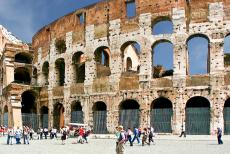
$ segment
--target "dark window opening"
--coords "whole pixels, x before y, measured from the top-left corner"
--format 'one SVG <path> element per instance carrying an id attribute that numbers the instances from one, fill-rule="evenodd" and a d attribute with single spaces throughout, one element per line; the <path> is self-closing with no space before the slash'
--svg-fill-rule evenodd
<path id="1" fill-rule="evenodd" d="M 56 50 L 57 50 L 59 54 L 64 53 L 65 53 L 67 48 L 66 45 L 66 41 L 62 39 L 58 39 L 60 40 L 56 40 L 55 44 Z"/>
<path id="2" fill-rule="evenodd" d="M 206 107 L 210 107 L 210 103 L 209 102 L 206 98 L 198 96 L 196 97 L 192 97 L 194 98 L 189 99 L 186 105 L 186 108 L 193 107 L 193 108 Z"/>
<path id="3" fill-rule="evenodd" d="M 164 97 L 160 98 L 159 98 L 153 101 L 152 104 L 151 108 L 153 109 L 154 108 L 172 108 L 172 104 L 171 101 L 166 98 L 162 98 Z"/>
<path id="4" fill-rule="evenodd" d="M 103 102 L 96 102 L 93 106 L 93 111 L 106 111 L 107 109 L 107 107 L 105 103 Z"/>
<path id="5" fill-rule="evenodd" d="M 22 96 L 22 100 L 21 105 L 22 105 L 21 112 L 24 113 L 37 113 L 36 106 L 36 101 L 35 103 L 36 97 L 36 96 L 35 92 L 31 91 L 26 91 L 22 94 L 21 98 Z"/>
<path id="6" fill-rule="evenodd" d="M 58 84 L 58 86 L 64 86 L 65 80 L 65 64 L 64 59 L 60 58 L 62 59 L 58 59 L 55 63 L 57 75 L 56 73 L 57 76 Z"/>
<path id="7" fill-rule="evenodd" d="M 42 68 L 42 72 L 44 76 L 45 81 L 45 85 L 46 85 L 50 84 L 48 83 L 49 73 L 49 64 L 46 60 L 46 62 L 44 62 Z"/>
<path id="8" fill-rule="evenodd" d="M 15 55 L 15 62 L 21 63 L 32 64 L 32 56 L 31 58 L 30 54 L 26 53 L 19 53 Z"/>
<path id="9" fill-rule="evenodd" d="M 131 109 L 139 109 L 140 106 L 137 101 L 133 100 L 127 100 L 123 101 L 120 105 L 120 109 L 122 110 Z"/>
<path id="10" fill-rule="evenodd" d="M 85 24 L 85 13 L 79 13 L 81 14 L 77 14 L 78 20 L 79 18 L 79 23 L 81 24 Z"/>
<path id="11" fill-rule="evenodd" d="M 74 73 L 74 78 L 73 76 L 74 83 L 84 83 L 85 77 L 85 62 L 86 60 L 84 55 L 83 52 L 78 52 L 74 54 L 72 60 L 73 69 Z"/>
<path id="12" fill-rule="evenodd" d="M 30 84 L 31 80 L 30 74 L 28 70 L 28 69 L 21 67 L 20 68 L 16 68 L 14 72 L 14 81 L 15 83 Z"/>

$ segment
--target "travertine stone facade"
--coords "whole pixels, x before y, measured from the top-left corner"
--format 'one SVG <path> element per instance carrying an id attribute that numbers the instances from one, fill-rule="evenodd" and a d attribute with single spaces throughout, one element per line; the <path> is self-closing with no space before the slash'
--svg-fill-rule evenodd
<path id="1" fill-rule="evenodd" d="M 185 119 L 187 102 L 192 98 L 201 97 L 209 101 L 210 105 L 210 133 L 213 133 L 218 125 L 224 126 L 224 117 L 223 113 L 224 105 L 229 97 L 229 73 L 224 65 L 224 55 L 223 46 L 225 37 L 230 34 L 230 20 L 229 16 L 230 2 L 227 0 L 194 0 L 190 1 L 180 0 L 171 1 L 165 0 L 154 1 L 148 0 L 136 0 L 136 16 L 132 18 L 126 18 L 126 1 L 108 0 L 73 12 L 42 28 L 33 38 L 34 57 L 33 61 L 33 65 L 37 70 L 37 77 L 36 82 L 32 83 L 30 87 L 39 86 L 40 90 L 36 98 L 38 111 L 43 105 L 49 108 L 49 127 L 54 126 L 53 117 L 55 104 L 60 103 L 64 108 L 64 124 L 71 122 L 71 106 L 74 102 L 79 101 L 82 107 L 84 122 L 93 126 L 93 107 L 98 102 L 105 102 L 107 112 L 106 125 L 108 132 L 113 132 L 115 127 L 119 124 L 119 118 L 120 104 L 126 100 L 135 100 L 139 105 L 140 117 L 139 115 L 140 126 L 144 127 L 150 125 L 151 118 L 150 114 L 153 101 L 159 98 L 167 98 L 172 104 L 173 115 L 171 121 L 171 125 L 172 133 L 179 134 L 183 119 Z M 187 41 L 194 36 L 204 36 L 209 42 L 208 74 L 204 75 L 190 76 L 188 73 L 189 66 Z M 173 76 L 160 78 L 153 78 L 152 59 L 152 49 L 155 44 L 165 41 L 173 43 Z M 123 48 L 132 41 L 140 44 L 139 69 L 136 73 L 128 75 L 123 71 L 125 66 L 122 55 Z M 95 56 L 95 51 L 100 47 L 105 47 L 109 48 L 109 64 L 110 76 L 97 77 L 97 64 Z M 76 83 L 73 57 L 74 53 L 81 51 L 86 59 L 85 66 L 85 78 L 84 83 Z M 173 33 L 156 35 L 152 34 L 152 28 L 155 23 L 165 19 L 171 21 L 173 25 Z M 55 63 L 60 59 L 63 59 L 65 68 L 64 77 L 64 86 L 59 86 L 59 79 L 60 73 Z M 66 51 L 60 54 L 56 48 L 55 44 L 58 39 L 65 39 L 66 47 Z M 45 62 L 49 63 L 48 85 L 45 85 L 44 73 L 42 71 L 42 67 Z M 80 23 L 78 18 L 79 13 L 84 14 L 85 23 Z M 3 104 L 7 104 L 5 99 Z"/>

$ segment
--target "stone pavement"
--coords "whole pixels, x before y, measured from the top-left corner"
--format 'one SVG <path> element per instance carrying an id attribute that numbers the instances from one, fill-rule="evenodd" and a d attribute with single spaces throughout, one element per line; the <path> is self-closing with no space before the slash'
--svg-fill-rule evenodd
<path id="1" fill-rule="evenodd" d="M 186 138 L 180 138 L 177 136 L 166 136 L 160 135 L 155 138 L 156 144 L 154 145 L 147 145 L 143 147 L 135 143 L 133 147 L 129 147 L 129 143 L 126 143 L 125 148 L 125 154 L 185 154 L 183 153 L 190 154 L 230 154 L 230 137 L 225 135 L 223 139 L 224 143 L 223 145 L 217 145 L 217 142 L 214 136 L 189 136 Z M 67 140 L 66 145 L 61 145 L 61 139 L 55 140 L 57 139 L 51 140 L 50 139 L 44 140 L 34 140 L 30 142 L 30 145 L 5 145 L 6 138 L 1 136 L 0 141 L 0 154 L 75 154 L 79 153 L 84 154 L 115 154 L 115 139 L 90 139 L 88 144 L 71 144 L 76 140 L 72 138 Z"/>

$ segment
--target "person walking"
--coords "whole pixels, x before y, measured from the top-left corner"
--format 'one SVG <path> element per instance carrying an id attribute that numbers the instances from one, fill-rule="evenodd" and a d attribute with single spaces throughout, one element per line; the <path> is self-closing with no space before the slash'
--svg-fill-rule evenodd
<path id="1" fill-rule="evenodd" d="M 130 146 L 133 146 L 132 137 L 133 132 L 132 132 L 130 128 L 128 128 L 127 133 L 127 138 L 130 143 Z"/>
<path id="2" fill-rule="evenodd" d="M 182 137 L 183 134 L 185 138 L 186 137 L 185 124 L 185 122 L 183 122 L 181 128 L 181 133 L 179 137 Z"/>
<path id="3" fill-rule="evenodd" d="M 148 143 L 145 141 L 147 141 L 148 133 L 147 128 L 144 128 L 142 134 L 142 146 L 144 146 L 144 143 Z"/>
<path id="4" fill-rule="evenodd" d="M 62 134 L 61 138 L 62 142 L 62 145 L 64 145 L 67 137 L 67 129 L 64 127 L 62 130 Z"/>
<path id="5" fill-rule="evenodd" d="M 222 136 L 222 130 L 219 126 L 217 129 L 217 134 L 218 144 L 223 144 L 223 142 L 221 138 Z"/>
<path id="6" fill-rule="evenodd" d="M 139 145 L 140 143 L 139 135 L 140 137 L 138 128 L 135 127 L 134 130 L 134 136 L 132 142 L 132 144 L 135 140 L 136 138 L 138 143 Z"/>
<path id="7" fill-rule="evenodd" d="M 154 128 L 153 127 L 149 127 L 148 130 L 148 144 L 149 146 L 152 141 L 153 143 L 154 144 L 155 144 L 153 139 L 154 135 Z"/>
<path id="8" fill-rule="evenodd" d="M 120 125 L 119 127 L 118 125 L 119 137 L 117 141 L 116 152 L 116 154 L 124 154 L 124 149 L 125 151 L 124 147 L 125 137 L 125 133 L 123 129 L 123 126 Z"/>
<path id="9" fill-rule="evenodd" d="M 45 134 L 45 139 L 47 139 L 48 132 L 48 128 L 45 127 L 43 130 L 44 136 Z"/>

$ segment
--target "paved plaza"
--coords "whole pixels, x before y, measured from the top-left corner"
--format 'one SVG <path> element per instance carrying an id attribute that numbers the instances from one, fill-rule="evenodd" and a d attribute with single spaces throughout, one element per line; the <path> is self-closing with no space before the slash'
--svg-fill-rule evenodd
<path id="1" fill-rule="evenodd" d="M 225 135 L 223 139 L 224 143 L 223 145 L 217 145 L 217 141 L 215 140 L 215 136 L 209 137 L 211 136 L 188 136 L 186 139 L 175 136 L 158 136 L 156 139 L 156 144 L 149 146 L 147 145 L 143 147 L 141 145 L 135 144 L 131 148 L 127 142 L 125 148 L 125 154 L 155 154 L 153 153 L 160 154 L 185 154 L 183 153 L 190 154 L 230 154 L 230 137 L 226 136 Z M 31 141 L 29 145 L 5 145 L 6 138 L 0 137 L 0 154 L 60 154 L 74 154 L 78 153 L 85 154 L 115 154 L 115 139 L 90 139 L 88 144 L 72 144 L 74 141 L 74 139 L 68 139 L 65 145 L 61 145 L 61 140 L 59 139 L 49 140 L 51 139 L 43 140 L 35 140 Z"/>

